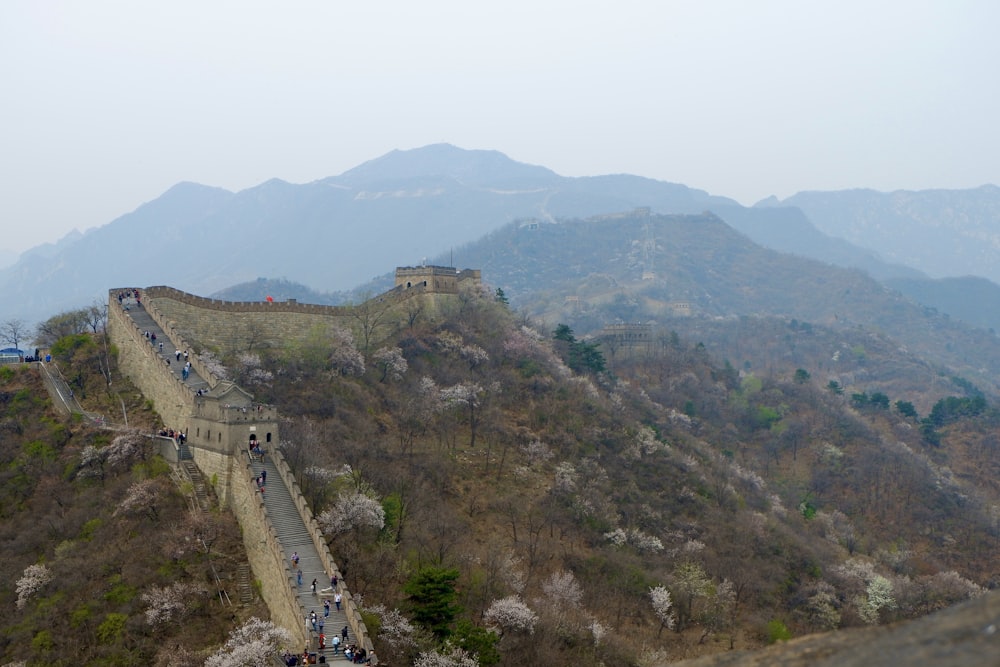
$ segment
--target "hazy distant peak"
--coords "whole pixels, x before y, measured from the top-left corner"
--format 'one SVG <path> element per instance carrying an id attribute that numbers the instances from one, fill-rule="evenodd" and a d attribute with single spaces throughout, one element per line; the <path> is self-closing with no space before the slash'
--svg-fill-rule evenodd
<path id="1" fill-rule="evenodd" d="M 233 194 L 231 191 L 218 187 L 206 185 L 190 181 L 181 181 L 171 187 L 162 194 L 160 198 L 167 197 L 183 197 L 210 192 L 218 193 Z"/>
<path id="2" fill-rule="evenodd" d="M 19 259 L 28 260 L 35 258 L 51 258 L 71 245 L 79 241 L 84 236 L 78 229 L 74 228 L 54 243 L 48 242 L 35 246 L 24 251 L 19 257 Z"/>
<path id="3" fill-rule="evenodd" d="M 777 207 L 781 206 L 781 202 L 775 195 L 771 195 L 763 199 L 762 199 L 753 205 L 754 208 L 770 208 Z"/>
<path id="4" fill-rule="evenodd" d="M 451 178 L 467 185 L 492 184 L 530 179 L 558 179 L 558 175 L 546 168 L 514 161 L 499 151 L 491 150 L 469 150 L 456 147 L 450 144 L 442 143 L 409 150 L 394 150 L 380 157 L 364 163 L 342 174 L 338 179 L 357 183 L 375 179 L 379 180 L 425 178 L 431 175 Z"/>

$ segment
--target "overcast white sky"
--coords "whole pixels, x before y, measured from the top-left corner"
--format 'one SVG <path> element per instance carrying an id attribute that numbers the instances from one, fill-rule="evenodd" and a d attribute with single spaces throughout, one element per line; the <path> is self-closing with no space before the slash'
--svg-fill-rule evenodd
<path id="1" fill-rule="evenodd" d="M 801 190 L 962 188 L 1000 182 L 1000 38 L 1000 1 L 844 1 L 507 0 L 490 4 L 465 0 L 122 1 L 2 0 L 0 15 L 0 249 L 19 250 L 106 223 L 184 180 L 239 190 L 275 177 L 298 183 L 334 175 L 392 150 L 445 142 L 469 149 L 493 149 L 568 176 L 625 172 L 680 183 L 751 204 L 773 193 L 783 198 Z"/>

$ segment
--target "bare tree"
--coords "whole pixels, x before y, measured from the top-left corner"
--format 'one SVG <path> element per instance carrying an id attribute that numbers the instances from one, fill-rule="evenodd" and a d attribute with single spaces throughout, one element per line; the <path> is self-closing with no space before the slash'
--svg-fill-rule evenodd
<path id="1" fill-rule="evenodd" d="M 468 415 L 470 431 L 470 438 L 469 447 L 474 449 L 477 434 L 477 430 L 481 417 L 480 411 L 481 403 L 480 397 L 486 392 L 483 387 L 477 383 L 461 383 L 441 391 L 441 398 L 445 405 L 452 406 L 457 406 L 468 411 Z"/>
<path id="2" fill-rule="evenodd" d="M 423 300 L 419 298 L 411 298 L 406 301 L 404 309 L 407 325 L 411 330 L 423 316 L 425 308 Z"/>
<path id="3" fill-rule="evenodd" d="M 104 331 L 107 321 L 107 304 L 102 302 L 94 301 L 92 305 L 82 311 L 83 317 L 87 325 L 94 334 Z"/>
<path id="4" fill-rule="evenodd" d="M 358 304 L 352 306 L 350 310 L 352 318 L 356 321 L 361 335 L 362 351 L 366 358 L 369 353 L 371 344 L 377 337 L 377 332 L 387 324 L 386 320 L 391 310 L 391 302 L 387 300 L 374 299 L 365 294 L 365 300 Z"/>
<path id="5" fill-rule="evenodd" d="M 14 347 L 19 349 L 19 342 L 27 337 L 28 326 L 23 320 L 14 318 L 3 321 L 0 325 L 0 336 L 6 342 L 11 343 Z"/>
<path id="6" fill-rule="evenodd" d="M 88 328 L 86 310 L 75 310 L 61 313 L 52 317 L 45 321 L 38 324 L 35 333 L 35 338 L 39 345 L 49 346 L 64 337 L 85 332 Z"/>

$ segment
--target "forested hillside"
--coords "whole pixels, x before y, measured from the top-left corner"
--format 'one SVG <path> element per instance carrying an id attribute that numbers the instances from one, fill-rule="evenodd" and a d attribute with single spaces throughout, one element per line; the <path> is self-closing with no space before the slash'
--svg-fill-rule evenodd
<path id="1" fill-rule="evenodd" d="M 913 618 L 980 594 L 1000 581 L 992 555 L 1000 536 L 996 427 L 1000 421 L 993 399 L 961 376 L 948 376 L 876 332 L 771 317 L 681 318 L 632 342 L 582 337 L 568 323 L 541 327 L 511 309 L 502 291 L 464 291 L 434 314 L 410 303 L 404 325 L 371 306 L 365 337 L 337 327 L 285 347 L 247 350 L 222 361 L 233 379 L 284 414 L 280 444 L 321 524 L 351 592 L 358 595 L 381 660 L 399 664 L 662 664 L 678 658 L 751 648 L 807 633 Z M 55 360 L 86 406 L 114 421 L 122 410 L 133 429 L 113 432 L 57 416 L 32 366 L 1 369 L 5 571 L 4 658 L 32 664 L 154 664 L 187 667 L 202 663 L 244 619 L 267 614 L 256 599 L 230 607 L 221 591 L 237 591 L 242 554 L 237 527 L 225 512 L 191 512 L 189 483 L 171 473 L 144 436 L 159 427 L 151 406 L 114 368 L 114 352 L 84 319 L 64 314 L 51 319 Z M 213 351 L 194 340 L 198 354 Z"/>
<path id="2" fill-rule="evenodd" d="M 770 317 L 816 325 L 854 336 L 859 332 L 891 341 L 894 347 L 945 374 L 962 376 L 986 391 L 996 391 L 1000 362 L 1000 340 L 994 332 L 970 327 L 892 291 L 860 271 L 843 269 L 800 257 L 775 252 L 756 245 L 711 214 L 695 216 L 660 216 L 637 213 L 564 221 L 555 224 L 509 225 L 460 251 L 466 265 L 481 267 L 491 283 L 502 288 L 512 304 L 551 326 L 565 321 L 582 335 L 597 334 L 606 324 L 648 322 L 665 329 L 700 326 L 718 328 L 717 320 Z M 810 362 L 817 368 L 834 354 L 832 348 Z M 679 304 L 693 322 L 676 325 Z M 752 335 L 743 345 L 749 349 L 765 341 Z"/>
<path id="3" fill-rule="evenodd" d="M 281 446 L 299 475 L 353 592 L 360 594 L 381 658 L 405 664 L 459 664 L 461 655 L 475 655 L 479 664 L 656 664 L 684 656 L 762 645 L 788 636 L 913 617 L 980 593 L 998 577 L 989 555 L 998 538 L 994 429 L 999 418 L 992 405 L 959 392 L 924 415 L 905 399 L 850 391 L 806 371 L 763 374 L 733 366 L 683 335 L 664 335 L 654 345 L 617 349 L 611 365 L 607 349 L 564 326 L 555 331 L 533 328 L 492 294 L 464 293 L 444 320 L 433 323 L 417 311 L 404 329 L 377 328 L 370 349 L 359 348 L 350 332 L 339 329 L 287 350 L 252 351 L 226 361 L 239 381 L 287 415 Z"/>
<path id="4" fill-rule="evenodd" d="M 237 622 L 255 615 L 266 618 L 268 612 L 254 593 L 246 605 L 225 595 L 236 595 L 237 571 L 246 561 L 238 525 L 230 514 L 216 510 L 206 513 L 193 508 L 191 486 L 161 459 L 148 435 L 155 423 L 155 415 L 112 365 L 112 388 L 93 363 L 99 348 L 91 335 L 69 336 L 53 347 L 58 363 L 84 401 L 97 410 L 111 404 L 119 415 L 125 408 L 135 429 L 112 431 L 96 429 L 78 418 L 61 417 L 53 408 L 35 364 L 0 367 L 0 539 L 4 556 L 0 563 L 3 603 L 0 613 L 0 665 L 99 666 L 149 665 L 179 667 L 201 665 Z"/>

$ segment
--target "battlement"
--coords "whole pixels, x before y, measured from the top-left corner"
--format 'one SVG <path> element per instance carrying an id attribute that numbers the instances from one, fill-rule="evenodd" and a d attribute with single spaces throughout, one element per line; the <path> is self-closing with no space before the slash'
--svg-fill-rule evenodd
<path id="1" fill-rule="evenodd" d="M 448 267 L 431 265 L 416 267 L 397 267 L 395 274 L 395 284 L 396 288 L 410 289 L 414 287 L 422 287 L 431 292 L 440 293 L 457 294 L 462 283 L 468 282 L 476 286 L 481 285 L 481 271 L 477 269 L 465 269 L 460 271 L 453 267 Z"/>

